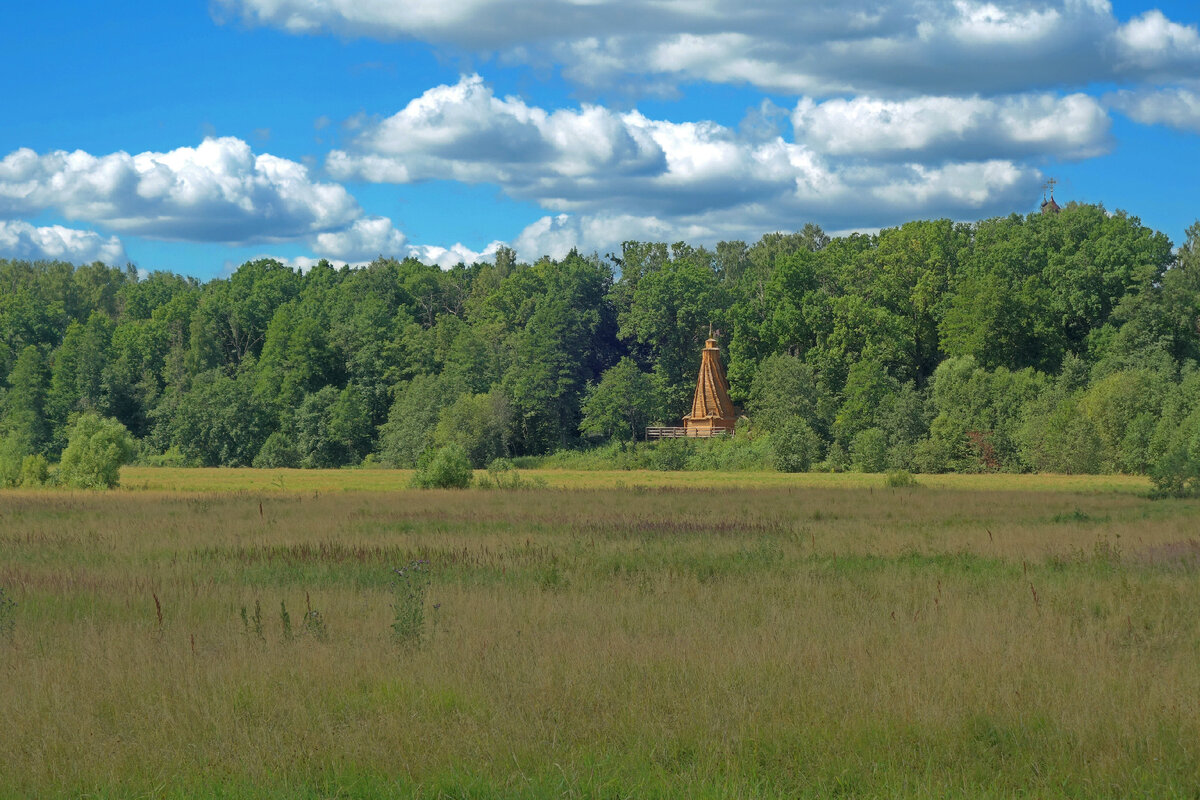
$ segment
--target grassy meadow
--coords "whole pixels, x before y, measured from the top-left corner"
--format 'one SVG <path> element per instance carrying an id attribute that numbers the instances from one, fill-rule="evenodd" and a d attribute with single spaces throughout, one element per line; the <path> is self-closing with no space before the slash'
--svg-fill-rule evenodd
<path id="1" fill-rule="evenodd" d="M 268 493 L 310 492 L 385 492 L 407 490 L 414 471 L 390 469 L 289 469 L 175 468 L 127 466 L 121 470 L 123 491 L 248 491 Z M 783 473 L 772 471 L 682 471 L 555 469 L 518 470 L 520 474 L 549 488 L 572 489 L 722 488 L 745 489 L 816 489 L 879 488 L 885 483 L 884 475 L 864 473 Z M 1134 475 L 978 474 L 951 473 L 919 476 L 922 487 L 949 489 L 1060 491 L 1082 493 L 1116 492 L 1146 494 L 1152 489 L 1148 477 Z"/>
<path id="2" fill-rule="evenodd" d="M 921 476 L 918 488 L 886 489 L 881 476 L 541 472 L 545 487 L 523 490 L 409 491 L 405 473 L 370 470 L 324 472 L 130 469 L 114 492 L 8 491 L 0 493 L 0 587 L 16 606 L 0 608 L 0 797 L 816 798 L 821 797 L 1198 797 L 1200 791 L 1200 506 L 1196 501 L 1149 500 L 1141 478 L 1033 476 Z M 429 588 L 394 571 L 421 560 Z"/>

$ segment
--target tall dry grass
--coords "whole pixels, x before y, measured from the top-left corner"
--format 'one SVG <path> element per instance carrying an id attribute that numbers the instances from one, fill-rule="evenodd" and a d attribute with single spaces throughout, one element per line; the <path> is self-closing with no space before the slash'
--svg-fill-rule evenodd
<path id="1" fill-rule="evenodd" d="M 305 469 L 186 468 L 127 466 L 120 471 L 123 491 L 253 491 L 275 493 L 350 491 L 400 491 L 410 486 L 413 471 L 376 468 L 311 470 Z M 764 488 L 797 488 L 814 489 L 883 487 L 884 475 L 864 473 L 783 473 L 768 471 L 733 472 L 727 471 L 591 470 L 553 468 L 519 470 L 552 488 L 588 489 L 719 488 L 757 489 Z M 1146 476 L 1126 475 L 999 474 L 959 474 L 919 475 L 919 484 L 932 488 L 983 490 L 1050 491 L 1092 493 L 1104 492 L 1149 493 L 1152 484 Z"/>
<path id="2" fill-rule="evenodd" d="M 1195 503 L 1149 501 L 1135 495 L 1030 491 L 834 489 L 664 489 L 495 492 L 0 493 L 0 583 L 17 602 L 12 638 L 0 640 L 0 796 L 459 797 L 1193 796 L 1200 788 L 1200 590 Z M 432 577 L 423 645 L 400 648 L 392 639 L 392 568 L 427 559 Z M 302 623 L 307 607 L 320 611 L 328 636 L 316 637 Z M 261 607 L 262 639 L 241 621 Z M 285 640 L 280 604 L 289 610 L 294 636 Z"/>

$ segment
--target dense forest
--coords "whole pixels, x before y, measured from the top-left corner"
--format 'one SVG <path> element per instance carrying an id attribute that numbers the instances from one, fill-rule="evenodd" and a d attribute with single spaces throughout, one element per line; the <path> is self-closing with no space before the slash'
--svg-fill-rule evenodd
<path id="1" fill-rule="evenodd" d="M 271 259 L 246 263 L 229 277 L 205 282 L 162 271 L 140 279 L 133 267 L 0 260 L 0 446 L 7 454 L 60 459 L 73 423 L 82 413 L 118 420 L 132 435 L 143 463 L 332 467 L 369 463 L 413 467 L 431 448 L 457 442 L 478 467 L 496 458 L 547 455 L 654 464 L 656 447 L 631 444 L 649 423 L 677 424 L 690 401 L 700 350 L 711 326 L 718 331 L 734 400 L 745 412 L 736 437 L 721 443 L 665 443 L 675 466 L 745 464 L 791 469 L 958 471 L 1144 472 L 1200 453 L 1200 222 L 1180 247 L 1125 213 L 1075 203 L 1056 213 L 996 218 L 970 224 L 923 220 L 873 234 L 830 238 L 816 227 L 708 248 L 632 241 L 608 257 L 578 254 L 526 264 L 502 249 L 493 262 L 440 268 L 382 257 L 363 269 L 335 268 L 324 261 L 303 274 Z"/>

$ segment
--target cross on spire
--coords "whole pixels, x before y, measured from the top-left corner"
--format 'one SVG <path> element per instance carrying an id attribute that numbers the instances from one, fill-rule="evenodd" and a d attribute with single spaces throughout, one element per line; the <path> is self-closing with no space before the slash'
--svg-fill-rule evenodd
<path id="1" fill-rule="evenodd" d="M 1044 200 L 1046 191 L 1048 190 L 1050 198 L 1053 198 L 1054 187 L 1056 186 L 1057 182 L 1056 178 L 1051 177 L 1043 184 L 1044 196 Z"/>

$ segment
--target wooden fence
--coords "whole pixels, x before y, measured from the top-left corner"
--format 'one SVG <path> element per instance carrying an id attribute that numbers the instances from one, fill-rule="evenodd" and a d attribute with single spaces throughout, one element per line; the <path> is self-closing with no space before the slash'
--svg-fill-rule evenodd
<path id="1" fill-rule="evenodd" d="M 706 438 L 729 435 L 730 431 L 723 429 L 688 429 L 684 427 L 646 427 L 646 440 L 669 438 Z"/>

